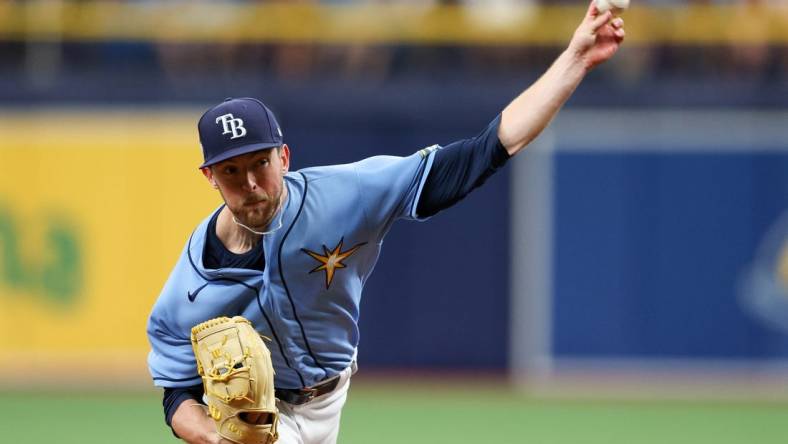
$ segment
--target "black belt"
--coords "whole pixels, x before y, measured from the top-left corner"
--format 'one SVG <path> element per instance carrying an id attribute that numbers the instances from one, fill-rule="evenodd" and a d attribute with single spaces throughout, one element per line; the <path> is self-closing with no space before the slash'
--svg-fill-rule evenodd
<path id="1" fill-rule="evenodd" d="M 315 398 L 332 392 L 337 386 L 341 377 L 341 373 L 326 379 L 312 386 L 299 389 L 275 389 L 275 396 L 280 400 L 289 404 L 295 405 L 299 405 L 307 403 Z M 351 366 L 352 367 L 351 374 L 356 372 L 356 364 L 354 360 Z"/>

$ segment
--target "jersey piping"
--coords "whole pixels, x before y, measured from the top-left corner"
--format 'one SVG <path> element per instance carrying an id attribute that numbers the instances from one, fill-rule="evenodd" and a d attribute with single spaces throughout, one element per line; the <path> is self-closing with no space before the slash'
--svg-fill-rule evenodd
<path id="1" fill-rule="evenodd" d="M 193 236 L 193 232 L 187 245 L 189 263 L 197 274 L 202 278 L 208 282 L 228 281 L 241 285 L 255 293 L 255 297 L 257 304 L 267 323 L 273 335 L 281 354 L 284 359 L 287 366 L 297 374 L 303 386 L 305 383 L 303 377 L 299 371 L 291 365 L 290 361 L 284 351 L 282 344 L 270 319 L 264 309 L 260 300 L 260 291 L 247 283 L 233 278 L 217 278 L 213 279 L 209 278 L 203 274 L 194 263 L 191 254 L 191 244 Z M 198 291 L 206 287 L 202 286 Z M 192 297 L 197 295 L 195 293 Z"/>
<path id="2" fill-rule="evenodd" d="M 286 294 L 292 309 L 294 318 L 298 325 L 305 345 L 308 353 L 318 367 L 324 372 L 326 377 L 328 377 L 328 370 L 319 362 L 310 345 L 303 324 L 298 316 L 295 304 L 287 284 L 283 271 L 282 252 L 284 244 L 293 228 L 298 220 L 301 214 L 308 195 L 308 182 L 306 177 L 303 173 L 298 172 L 304 181 L 304 189 L 302 199 L 296 215 L 293 221 L 287 231 L 284 235 L 278 249 L 278 262 L 279 274 Z"/>

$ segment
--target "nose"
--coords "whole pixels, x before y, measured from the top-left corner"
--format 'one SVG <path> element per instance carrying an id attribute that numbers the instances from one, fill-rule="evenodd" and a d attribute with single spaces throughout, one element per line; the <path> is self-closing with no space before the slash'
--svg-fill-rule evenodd
<path id="1" fill-rule="evenodd" d="M 256 190 L 257 186 L 256 179 L 253 172 L 251 171 L 247 171 L 246 179 L 246 183 L 245 185 L 251 190 Z"/>

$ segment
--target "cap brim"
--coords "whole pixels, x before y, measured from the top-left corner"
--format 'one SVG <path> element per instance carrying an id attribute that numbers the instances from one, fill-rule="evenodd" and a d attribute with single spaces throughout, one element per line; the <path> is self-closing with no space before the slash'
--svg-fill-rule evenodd
<path id="1" fill-rule="evenodd" d="M 275 148 L 281 146 L 281 144 L 275 143 L 258 143 L 256 144 L 252 144 L 240 146 L 224 152 L 211 158 L 206 160 L 199 168 L 204 168 L 234 157 L 245 154 L 261 150 Z"/>

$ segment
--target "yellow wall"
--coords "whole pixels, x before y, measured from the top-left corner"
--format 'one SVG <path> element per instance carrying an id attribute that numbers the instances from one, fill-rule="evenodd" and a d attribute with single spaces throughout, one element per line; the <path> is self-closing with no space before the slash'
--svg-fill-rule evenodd
<path id="1" fill-rule="evenodd" d="M 0 365 L 1 371 L 33 376 L 29 366 L 59 366 L 87 375 L 103 365 L 137 378 L 146 371 L 144 361 L 148 346 L 145 334 L 146 316 L 193 227 L 221 201 L 196 168 L 202 159 L 195 127 L 200 109 L 178 112 L 63 111 L 33 112 L 0 111 Z"/>

